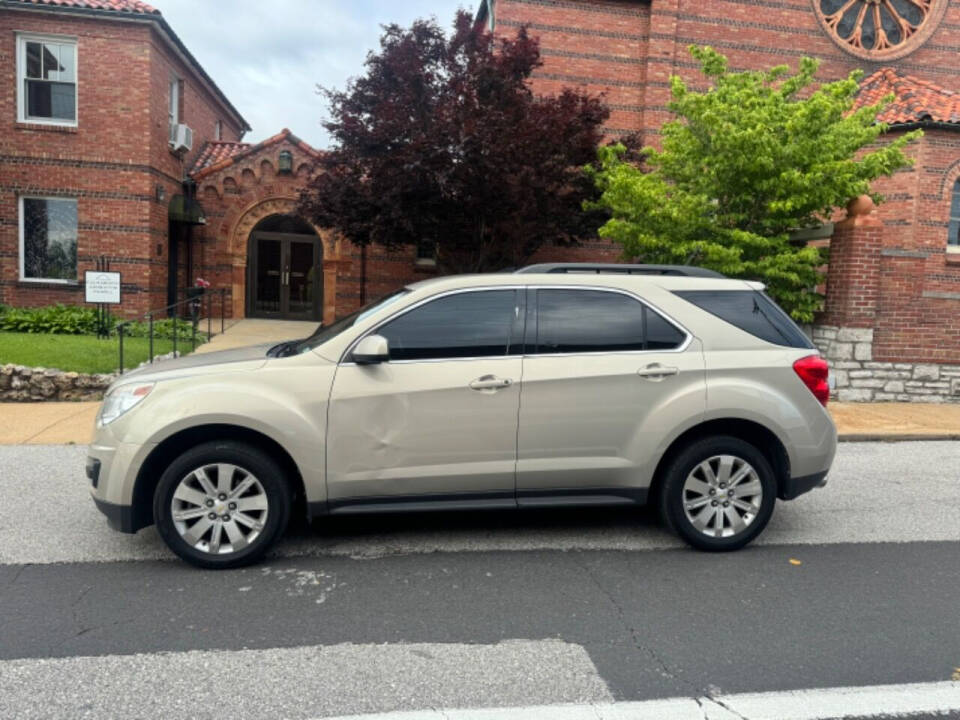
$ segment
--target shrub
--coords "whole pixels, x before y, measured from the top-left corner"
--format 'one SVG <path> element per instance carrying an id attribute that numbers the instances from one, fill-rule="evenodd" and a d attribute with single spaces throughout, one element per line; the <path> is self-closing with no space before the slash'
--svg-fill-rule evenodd
<path id="1" fill-rule="evenodd" d="M 98 326 L 96 309 L 76 306 L 56 305 L 33 308 L 14 308 L 0 305 L 0 331 L 48 334 L 93 335 L 97 333 Z M 172 319 L 162 319 L 153 321 L 154 338 L 172 340 L 174 336 L 174 323 Z M 147 338 L 149 334 L 149 323 L 141 321 L 133 321 L 124 324 L 124 336 Z M 176 325 L 177 340 L 187 342 L 192 339 L 192 327 L 190 321 L 178 319 Z M 116 335 L 117 318 L 107 315 L 107 330 L 112 335 Z M 207 336 L 198 327 L 197 338 L 198 342 L 206 342 Z"/>
<path id="2" fill-rule="evenodd" d="M 51 306 L 32 308 L 18 308 L 4 307 L 0 308 L 0 330 L 17 332 L 63 334 L 94 334 L 97 329 L 96 309 L 58 304 Z"/>

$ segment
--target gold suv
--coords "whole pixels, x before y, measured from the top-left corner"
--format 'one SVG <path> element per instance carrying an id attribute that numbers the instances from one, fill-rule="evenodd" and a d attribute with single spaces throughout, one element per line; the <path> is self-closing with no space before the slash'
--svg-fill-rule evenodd
<path id="1" fill-rule="evenodd" d="M 446 277 L 413 284 L 301 340 L 189 357 L 157 364 L 123 376 L 107 391 L 86 466 L 94 500 L 113 528 L 131 533 L 153 523 L 171 549 L 184 560 L 205 567 L 233 567 L 254 562 L 282 535 L 293 512 L 312 519 L 331 514 L 656 503 L 667 525 L 693 546 L 707 550 L 736 550 L 758 535 L 770 519 L 777 498 L 788 500 L 824 483 L 836 449 L 836 430 L 825 407 L 829 395 L 827 365 L 803 333 L 758 285 L 686 267 L 550 265 L 534 266 L 514 273 Z"/>

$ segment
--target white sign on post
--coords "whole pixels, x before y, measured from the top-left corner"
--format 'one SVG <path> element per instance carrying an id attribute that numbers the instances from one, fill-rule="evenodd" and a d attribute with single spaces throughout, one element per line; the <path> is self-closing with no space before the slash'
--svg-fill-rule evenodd
<path id="1" fill-rule="evenodd" d="M 85 301 L 89 303 L 120 304 L 121 279 L 121 273 L 117 272 L 85 271 Z"/>

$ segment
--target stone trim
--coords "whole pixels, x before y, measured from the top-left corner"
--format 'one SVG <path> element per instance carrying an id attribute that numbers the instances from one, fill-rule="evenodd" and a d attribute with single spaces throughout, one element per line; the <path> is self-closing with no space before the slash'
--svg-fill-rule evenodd
<path id="1" fill-rule="evenodd" d="M 873 328 L 854 328 L 819 325 L 812 328 L 812 339 L 827 360 L 835 383 L 830 397 L 840 402 L 885 402 L 960 403 L 960 365 L 924 363 L 873 362 L 872 349 L 874 333 Z"/>

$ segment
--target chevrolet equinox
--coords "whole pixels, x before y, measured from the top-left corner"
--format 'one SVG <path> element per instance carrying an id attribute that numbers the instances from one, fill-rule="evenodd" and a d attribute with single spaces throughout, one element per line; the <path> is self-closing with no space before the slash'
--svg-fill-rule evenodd
<path id="1" fill-rule="evenodd" d="M 702 270 L 664 266 L 584 266 L 572 265 L 532 266 L 513 273 L 445 277 L 412 284 L 300 340 L 197 355 L 151 365 L 122 376 L 109 388 L 98 414 L 86 469 L 95 503 L 115 529 L 131 534 L 153 523 L 171 550 L 188 562 L 208 568 L 236 567 L 256 561 L 283 533 L 293 513 L 309 519 L 334 514 L 406 511 L 564 507 L 655 503 L 666 525 L 695 548 L 716 551 L 739 549 L 758 535 L 770 520 L 776 499 L 790 500 L 824 483 L 836 449 L 836 430 L 825 407 L 829 394 L 827 365 L 805 335 L 763 291 L 764 286 Z"/>

